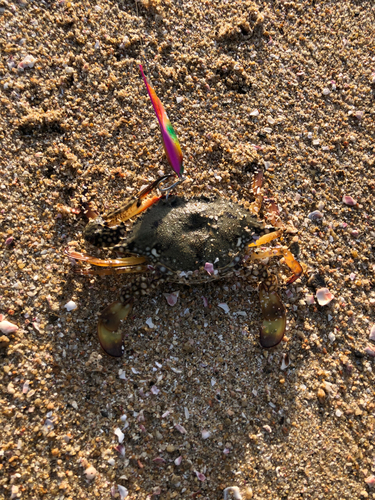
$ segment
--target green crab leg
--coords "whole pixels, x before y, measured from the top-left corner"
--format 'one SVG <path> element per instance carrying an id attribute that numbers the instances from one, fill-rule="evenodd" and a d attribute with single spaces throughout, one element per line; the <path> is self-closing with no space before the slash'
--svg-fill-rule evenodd
<path id="1" fill-rule="evenodd" d="M 294 257 L 292 253 L 287 248 L 283 247 L 277 247 L 264 250 L 265 251 L 255 252 L 250 255 L 250 260 L 259 260 L 268 258 L 276 256 L 283 256 L 286 263 L 293 273 L 293 275 L 287 280 L 287 284 L 290 284 L 297 280 L 303 273 L 302 267 L 299 263 Z"/>
<path id="2" fill-rule="evenodd" d="M 148 208 L 161 199 L 164 195 L 158 196 L 152 196 L 151 198 L 147 198 L 150 193 L 162 182 L 168 178 L 173 177 L 173 175 L 169 174 L 161 177 L 142 190 L 136 195 L 129 199 L 117 209 L 105 215 L 103 218 L 109 227 L 117 225 L 122 222 L 124 222 L 140 213 Z"/>
<path id="3" fill-rule="evenodd" d="M 84 261 L 96 266 L 107 267 L 132 266 L 136 266 L 145 263 L 146 259 L 145 257 L 134 256 L 116 259 L 101 259 L 91 256 L 87 254 L 81 253 L 71 250 L 66 249 L 64 253 L 69 257 L 77 260 Z"/>
<path id="4" fill-rule="evenodd" d="M 286 327 L 286 313 L 285 308 L 278 294 L 274 291 L 270 291 L 265 283 L 261 283 L 259 289 L 259 295 L 263 320 L 260 335 L 260 343 L 262 347 L 267 348 L 273 347 L 280 343 L 284 335 Z"/>
<path id="5" fill-rule="evenodd" d="M 121 320 L 126 319 L 132 311 L 134 299 L 130 298 L 123 302 L 117 301 L 106 307 L 99 317 L 98 326 L 98 335 L 99 341 L 104 351 L 109 355 L 113 357 L 121 357 L 123 354 L 123 347 L 122 334 L 118 330 Z"/>

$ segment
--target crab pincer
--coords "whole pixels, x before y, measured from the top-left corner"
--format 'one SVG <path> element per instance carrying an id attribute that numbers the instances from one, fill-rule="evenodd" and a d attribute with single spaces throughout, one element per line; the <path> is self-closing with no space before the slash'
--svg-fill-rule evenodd
<path id="1" fill-rule="evenodd" d="M 271 292 L 265 283 L 261 283 L 259 290 L 259 295 L 263 319 L 260 334 L 260 343 L 262 347 L 267 348 L 273 347 L 280 343 L 284 335 L 286 327 L 286 313 L 285 308 L 278 294 L 273 289 Z"/>
<path id="2" fill-rule="evenodd" d="M 121 357 L 124 351 L 123 346 L 122 333 L 118 331 L 121 320 L 126 319 L 132 311 L 134 299 L 130 298 L 124 301 L 118 301 L 114 302 L 105 308 L 99 317 L 98 326 L 98 337 L 103 350 L 109 355 L 113 357 Z"/>

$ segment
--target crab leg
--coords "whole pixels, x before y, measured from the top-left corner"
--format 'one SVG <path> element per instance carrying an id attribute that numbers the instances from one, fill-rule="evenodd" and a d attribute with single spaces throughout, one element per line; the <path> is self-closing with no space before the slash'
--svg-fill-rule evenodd
<path id="1" fill-rule="evenodd" d="M 98 326 L 98 337 L 103 350 L 109 355 L 113 357 L 121 357 L 123 354 L 123 345 L 121 332 L 118 332 L 120 321 L 127 318 L 132 310 L 134 299 L 130 298 L 123 302 L 121 301 L 117 301 L 106 307 L 99 317 Z"/>
<path id="2" fill-rule="evenodd" d="M 148 208 L 161 199 L 164 195 L 158 196 L 152 196 L 151 198 L 147 198 L 151 191 L 155 189 L 160 183 L 173 175 L 172 174 L 163 176 L 158 179 L 139 192 L 138 194 L 127 200 L 117 209 L 109 213 L 103 217 L 108 226 L 114 226 L 131 218 L 137 215 Z"/>
<path id="3" fill-rule="evenodd" d="M 293 273 L 293 275 L 287 280 L 287 284 L 291 284 L 301 276 L 302 276 L 303 272 L 302 266 L 299 263 L 294 257 L 292 253 L 287 248 L 283 247 L 279 247 L 275 248 L 271 248 L 260 252 L 255 252 L 250 255 L 250 260 L 260 260 L 276 256 L 283 256 L 286 263 Z"/>
<path id="4" fill-rule="evenodd" d="M 275 239 L 279 238 L 281 236 L 283 232 L 282 230 L 278 230 L 271 233 L 266 234 L 262 236 L 257 240 L 255 242 L 248 245 L 250 247 L 255 247 L 262 246 L 270 242 Z"/>
<path id="5" fill-rule="evenodd" d="M 269 291 L 269 289 L 265 283 L 261 283 L 259 290 L 259 294 L 263 320 L 260 335 L 260 343 L 263 348 L 270 348 L 276 346 L 282 339 L 284 335 L 286 327 L 286 313 L 285 308 L 278 294 L 274 291 Z"/>
<path id="6" fill-rule="evenodd" d="M 101 259 L 91 256 L 87 254 L 77 252 L 66 249 L 64 253 L 69 257 L 77 260 L 84 261 L 96 266 L 105 267 L 135 266 L 142 264 L 146 261 L 145 257 L 134 256 L 116 259 Z"/>
<path id="7" fill-rule="evenodd" d="M 263 182 L 263 172 L 261 171 L 259 172 L 258 172 L 253 181 L 252 187 L 253 193 L 255 197 L 255 202 L 251 203 L 249 209 L 254 215 L 258 215 L 260 211 L 262 205 L 263 199 L 263 195 L 261 191 L 261 189 Z"/>

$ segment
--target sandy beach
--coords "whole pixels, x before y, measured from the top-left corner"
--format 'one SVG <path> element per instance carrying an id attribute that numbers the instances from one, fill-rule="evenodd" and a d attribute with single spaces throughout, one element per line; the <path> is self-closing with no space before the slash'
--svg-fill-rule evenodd
<path id="1" fill-rule="evenodd" d="M 375 498 L 375 313 L 375 49 L 374 6 L 371 1 L 125 0 L 0 0 L 0 362 L 0 498 L 30 500 L 124 499 L 351 500 Z M 252 182 L 255 172 L 264 171 L 264 197 L 276 200 L 286 230 L 278 243 L 289 247 L 303 267 L 304 275 L 287 287 L 290 270 L 279 257 L 255 267 L 252 281 L 239 275 L 204 285 L 161 284 L 155 291 L 136 300 L 131 316 L 123 325 L 125 352 L 121 359 L 112 359 L 101 350 L 96 331 L 100 312 L 132 284 L 132 275 L 84 276 L 74 273 L 75 264 L 63 253 L 67 247 L 102 257 L 113 254 L 93 248 L 81 236 L 86 223 L 82 204 L 89 201 L 100 214 L 110 211 L 159 177 L 172 172 L 164 154 L 157 120 L 137 65 L 142 64 L 180 139 L 187 179 L 172 193 L 183 197 L 216 196 L 248 206 L 253 201 Z M 263 271 L 277 275 L 280 296 L 287 310 L 287 330 L 282 342 L 270 351 L 259 346 L 261 315 L 257 288 Z M 319 304 L 316 292 L 323 288 L 330 299 L 326 305 Z M 177 304 L 170 306 L 165 297 L 178 290 Z"/>

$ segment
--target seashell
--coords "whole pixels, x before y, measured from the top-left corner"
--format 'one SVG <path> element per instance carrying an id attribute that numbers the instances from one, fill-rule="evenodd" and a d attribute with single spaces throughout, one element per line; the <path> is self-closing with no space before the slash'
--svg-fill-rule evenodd
<path id="1" fill-rule="evenodd" d="M 357 205 L 357 201 L 350 196 L 348 195 L 344 195 L 342 199 L 343 203 L 349 206 L 353 206 Z"/>
<path id="2" fill-rule="evenodd" d="M 5 334 L 9 334 L 14 332 L 18 330 L 18 326 L 14 324 L 7 321 L 8 320 L 3 320 L 1 321 L 0 322 L 0 331 Z"/>
<path id="3" fill-rule="evenodd" d="M 168 294 L 164 294 L 168 304 L 169 305 L 173 307 L 177 302 L 179 295 L 179 291 L 175 291 Z"/>
<path id="4" fill-rule="evenodd" d="M 335 298 L 333 294 L 326 288 L 321 288 L 316 291 L 317 302 L 318 300 L 319 305 L 323 306 L 328 304 Z"/>
<path id="5" fill-rule="evenodd" d="M 317 210 L 313 212 L 309 214 L 308 213 L 308 218 L 311 220 L 315 221 L 316 220 L 322 219 L 325 216 L 318 210 Z"/>

